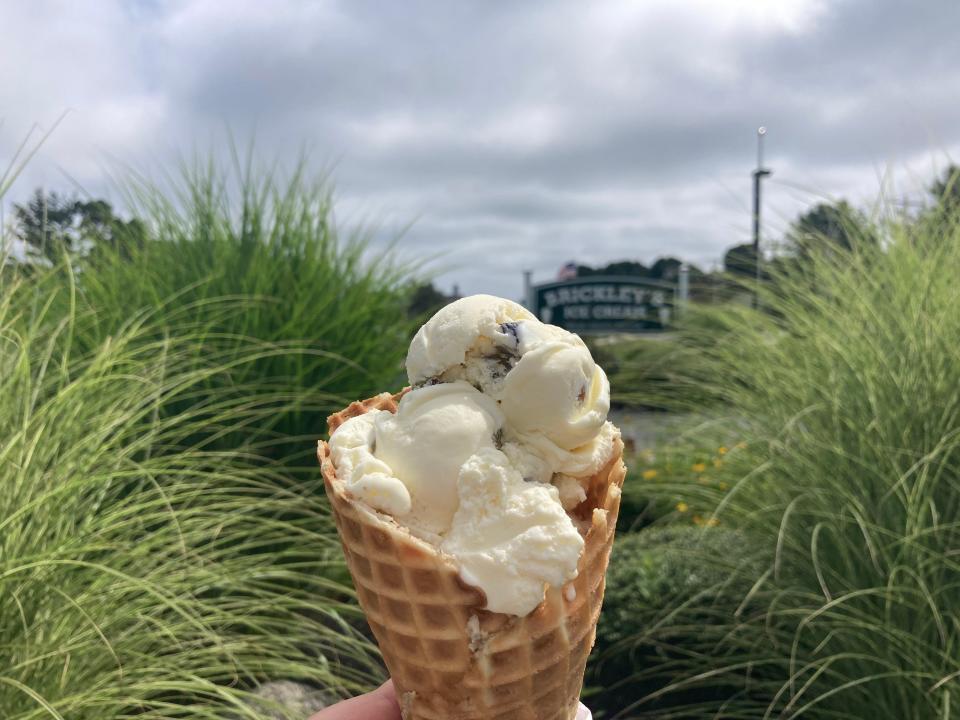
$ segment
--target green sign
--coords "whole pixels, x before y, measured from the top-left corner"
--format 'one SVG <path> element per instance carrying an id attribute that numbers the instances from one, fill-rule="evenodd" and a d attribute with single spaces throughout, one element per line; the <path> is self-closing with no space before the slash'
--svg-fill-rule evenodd
<path id="1" fill-rule="evenodd" d="M 579 333 L 620 332 L 634 333 L 664 330 L 670 325 L 674 310 L 675 288 L 671 284 L 637 278 L 593 276 L 558 282 L 531 286 L 531 308 L 540 320 Z"/>

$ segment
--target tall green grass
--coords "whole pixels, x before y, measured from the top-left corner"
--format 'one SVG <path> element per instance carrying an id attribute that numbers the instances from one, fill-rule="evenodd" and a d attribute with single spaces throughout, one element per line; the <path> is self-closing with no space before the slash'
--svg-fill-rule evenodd
<path id="1" fill-rule="evenodd" d="M 286 409 L 272 391 L 262 392 L 251 370 L 264 360 L 262 343 L 237 340 L 226 355 L 208 347 L 202 324 L 174 325 L 167 314 L 115 323 L 99 344 L 79 339 L 101 311 L 86 307 L 68 269 L 9 275 L 0 289 L 0 715 L 6 720 L 109 720 L 115 718 L 257 718 L 246 704 L 249 690 L 265 680 L 294 679 L 345 694 L 365 688 L 383 676 L 377 652 L 352 626 L 358 615 L 321 489 L 294 481 L 254 443 L 219 449 L 209 442 L 212 428 L 242 438 L 244 425 L 255 425 Z"/>
<path id="2" fill-rule="evenodd" d="M 703 414 L 719 401 L 720 396 L 712 384 L 711 368 L 705 367 L 702 358 L 704 352 L 716 339 L 712 320 L 708 315 L 694 312 L 681 316 L 670 333 L 657 336 L 609 339 L 604 342 L 590 341 L 591 352 L 608 374 L 611 388 L 611 401 L 615 406 L 639 409 Z"/>
<path id="3" fill-rule="evenodd" d="M 721 559 L 725 579 L 662 608 L 641 607 L 645 628 L 619 647 L 621 653 L 659 646 L 663 661 L 637 666 L 634 681 L 660 687 L 617 717 L 700 718 L 869 718 L 873 720 L 919 720 L 960 717 L 960 351 L 960 288 L 954 275 L 960 266 L 960 228 L 955 217 L 932 223 L 894 221 L 882 227 L 883 246 L 814 254 L 804 271 L 780 276 L 760 294 L 764 313 L 731 308 L 713 316 L 718 338 L 701 356 L 713 379 L 705 391 L 719 394 L 747 444 L 720 469 L 731 488 L 717 504 L 716 520 L 743 533 L 744 542 Z"/>
<path id="4" fill-rule="evenodd" d="M 150 310 L 156 331 L 187 327 L 202 339 L 199 352 L 228 355 L 241 347 L 259 346 L 259 357 L 234 369 L 229 378 L 214 376 L 204 383 L 231 397 L 250 386 L 283 399 L 284 407 L 246 427 L 246 432 L 270 436 L 288 452 L 307 447 L 325 431 L 325 417 L 348 402 L 400 386 L 405 349 L 416 322 L 407 312 L 413 269 L 396 261 L 389 250 L 374 250 L 362 229 L 340 234 L 334 221 L 330 187 L 324 178 L 312 179 L 303 163 L 287 174 L 256 167 L 252 154 L 223 165 L 211 161 L 185 165 L 181 173 L 158 182 L 130 173 L 120 180 L 134 213 L 145 221 L 150 238 L 140 246 L 115 248 L 95 247 L 79 272 L 80 295 L 96 312 L 77 327 L 77 342 L 92 348 L 111 336 L 135 314 Z"/>

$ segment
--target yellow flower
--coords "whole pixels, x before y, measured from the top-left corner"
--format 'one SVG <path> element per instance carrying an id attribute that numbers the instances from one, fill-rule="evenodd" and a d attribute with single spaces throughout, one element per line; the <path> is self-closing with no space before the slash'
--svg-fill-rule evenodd
<path id="1" fill-rule="evenodd" d="M 728 448 L 724 446 L 720 446 L 717 451 L 718 455 L 722 456 L 726 454 L 728 452 Z"/>
<path id="2" fill-rule="evenodd" d="M 681 513 L 686 513 L 689 509 L 688 504 L 682 501 L 677 503 L 676 510 Z"/>
<path id="3" fill-rule="evenodd" d="M 700 515 L 695 515 L 691 518 L 694 524 L 699 526 L 703 524 L 703 520 Z"/>
<path id="4" fill-rule="evenodd" d="M 717 485 L 721 491 L 726 491 L 729 487 L 727 483 L 725 482 L 721 482 Z"/>
<path id="5" fill-rule="evenodd" d="M 692 466 L 692 470 L 697 473 L 703 473 L 706 469 L 706 464 L 701 462 L 697 462 Z"/>
<path id="6" fill-rule="evenodd" d="M 705 523 L 707 527 L 717 527 L 720 523 L 719 518 L 712 517 L 707 519 L 706 523 Z"/>
<path id="7" fill-rule="evenodd" d="M 658 473 L 657 469 L 647 469 L 643 471 L 642 476 L 644 480 L 651 480 L 657 477 Z"/>
<path id="8" fill-rule="evenodd" d="M 713 461 L 713 465 L 715 468 L 719 468 L 723 466 L 723 462 L 724 461 L 719 458 L 715 458 Z"/>

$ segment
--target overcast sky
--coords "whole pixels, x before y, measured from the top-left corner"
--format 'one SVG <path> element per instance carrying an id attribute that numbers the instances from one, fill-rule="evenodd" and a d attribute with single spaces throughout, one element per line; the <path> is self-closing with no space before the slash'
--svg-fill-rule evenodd
<path id="1" fill-rule="evenodd" d="M 68 189 L 72 179 L 93 195 L 111 196 L 107 175 L 117 162 L 148 170 L 169 167 L 179 156 L 221 145 L 227 126 L 241 139 L 255 130 L 260 157 L 289 161 L 306 145 L 317 172 L 333 169 L 340 223 L 377 222 L 382 238 L 405 230 L 399 248 L 410 257 L 443 252 L 441 288 L 519 296 L 523 268 L 548 281 L 568 259 L 591 264 L 672 254 L 711 268 L 727 247 L 750 239 L 750 184 L 758 125 L 767 126 L 767 163 L 773 170 L 764 202 L 768 238 L 775 239 L 797 211 L 827 195 L 869 205 L 878 196 L 885 173 L 893 171 L 893 197 L 917 193 L 960 149 L 960 2 L 869 0 L 522 0 L 517 2 L 269 0 L 4 0 L 0 9 L 0 167 L 35 124 L 47 130 L 64 111 L 70 111 L 8 194 L 6 203 L 24 199 L 35 186 Z"/>

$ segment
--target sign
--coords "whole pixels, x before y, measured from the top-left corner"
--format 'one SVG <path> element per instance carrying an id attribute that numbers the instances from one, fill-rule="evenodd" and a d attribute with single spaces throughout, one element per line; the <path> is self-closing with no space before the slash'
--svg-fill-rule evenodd
<path id="1" fill-rule="evenodd" d="M 675 304 L 675 287 L 668 283 L 624 276 L 590 276 L 566 281 L 530 286 L 530 308 L 541 321 L 559 326 L 576 333 L 607 332 L 623 332 L 628 333 L 660 331 L 668 327 L 672 318 Z"/>

